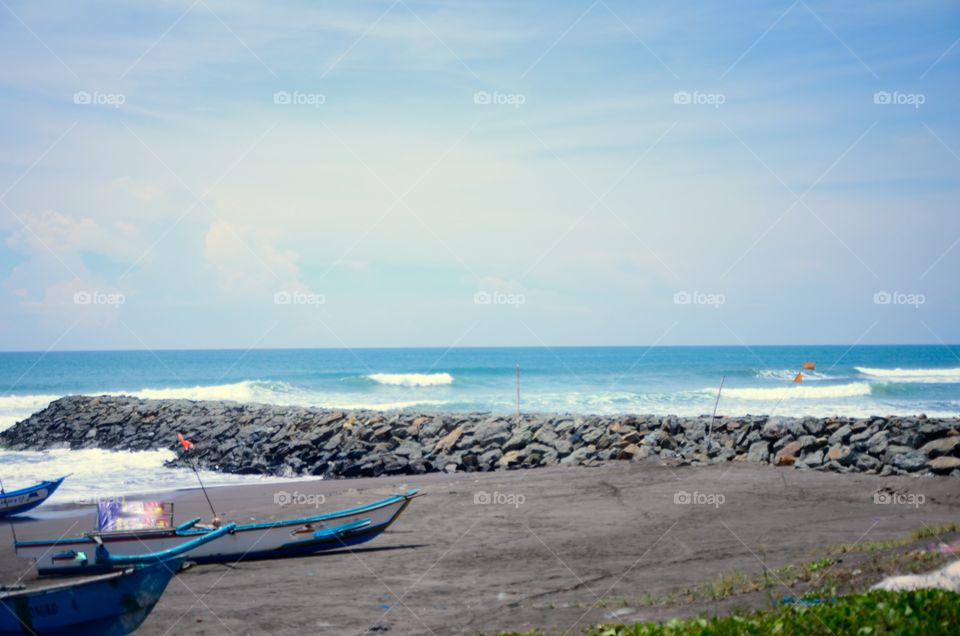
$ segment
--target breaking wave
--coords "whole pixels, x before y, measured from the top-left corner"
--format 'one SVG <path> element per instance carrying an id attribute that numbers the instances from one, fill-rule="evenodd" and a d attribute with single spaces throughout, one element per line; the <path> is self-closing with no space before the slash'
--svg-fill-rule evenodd
<path id="1" fill-rule="evenodd" d="M 377 374 L 371 374 L 366 377 L 380 384 L 396 386 L 430 386 L 449 385 L 453 383 L 453 376 L 448 373 L 432 373 L 423 374 L 419 373 L 403 374 L 375 373 Z"/>
<path id="2" fill-rule="evenodd" d="M 835 376 L 831 376 L 821 372 L 796 369 L 763 369 L 755 372 L 755 377 L 767 379 L 783 380 L 788 381 L 792 380 L 798 372 L 802 372 L 806 380 L 827 380 L 836 379 Z"/>
<path id="3" fill-rule="evenodd" d="M 722 397 L 758 401 L 773 401 L 793 399 L 818 399 L 860 397 L 871 395 L 871 385 L 865 381 L 846 384 L 827 386 L 809 386 L 799 385 L 782 388 L 725 388 L 722 392 Z M 708 388 L 701 390 L 706 394 L 716 395 L 716 388 Z"/>
<path id="4" fill-rule="evenodd" d="M 165 463 L 175 457 L 174 452 L 166 449 L 149 451 L 112 451 L 100 449 L 85 449 L 79 450 L 53 449 L 44 451 L 0 451 L 0 462 L 4 467 L 4 484 L 7 489 L 25 486 L 66 474 L 72 474 L 50 499 L 51 503 L 71 503 L 82 504 L 95 503 L 98 498 L 143 493 L 155 493 L 197 487 L 196 478 L 191 470 L 183 468 L 166 468 Z M 249 483 L 262 483 L 281 482 L 282 478 L 234 475 L 201 470 L 204 484 L 209 487 Z"/>
<path id="5" fill-rule="evenodd" d="M 960 368 L 930 368 L 908 369 L 898 368 L 890 369 L 863 367 L 854 367 L 860 374 L 888 381 L 923 383 L 960 383 Z"/>

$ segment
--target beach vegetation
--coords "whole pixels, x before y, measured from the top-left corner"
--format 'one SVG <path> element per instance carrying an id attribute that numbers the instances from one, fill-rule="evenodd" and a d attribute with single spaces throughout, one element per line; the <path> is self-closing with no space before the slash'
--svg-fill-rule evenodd
<path id="1" fill-rule="evenodd" d="M 772 610 L 738 613 L 726 617 L 675 619 L 665 622 L 649 622 L 630 625 L 597 625 L 587 631 L 588 636 L 764 636 L 771 634 L 786 636 L 847 636 L 918 635 L 955 633 L 956 626 L 960 624 L 960 594 L 938 589 L 923 589 L 903 592 L 874 591 L 839 598 L 817 604 L 787 604 Z"/>

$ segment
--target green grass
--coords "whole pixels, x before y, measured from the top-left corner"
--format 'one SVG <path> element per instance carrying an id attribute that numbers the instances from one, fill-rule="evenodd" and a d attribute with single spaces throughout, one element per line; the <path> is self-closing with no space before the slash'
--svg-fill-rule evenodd
<path id="1" fill-rule="evenodd" d="M 958 523 L 949 523 L 937 526 L 925 526 L 904 537 L 874 542 L 860 542 L 830 546 L 824 552 L 834 555 L 850 555 L 845 562 L 829 556 L 801 564 L 791 564 L 755 573 L 726 573 L 712 581 L 658 594 L 647 593 L 640 596 L 605 598 L 598 606 L 603 608 L 665 606 L 718 601 L 745 594 L 763 592 L 772 600 L 779 593 L 794 590 L 798 593 L 833 595 L 860 591 L 889 574 L 917 573 L 932 570 L 951 559 L 947 555 L 923 550 L 904 550 L 905 546 L 960 530 Z M 758 551 L 765 556 L 766 546 L 755 546 Z"/>
<path id="2" fill-rule="evenodd" d="M 883 541 L 866 541 L 850 543 L 836 544 L 828 546 L 826 550 L 828 554 L 842 554 L 850 552 L 869 552 L 882 551 L 906 545 L 921 540 L 940 536 L 947 533 L 960 531 L 960 524 L 952 522 L 935 526 L 925 526 L 913 532 L 911 536 Z"/>
<path id="3" fill-rule="evenodd" d="M 835 602 L 811 606 L 784 606 L 775 610 L 740 614 L 719 618 L 676 619 L 663 623 L 639 623 L 632 626 L 614 625 L 598 625 L 587 632 L 589 636 L 766 636 L 772 634 L 783 636 L 877 636 L 943 634 L 955 633 L 960 621 L 960 595 L 942 590 L 918 590 L 907 592 L 892 592 L 878 591 L 838 598 Z"/>

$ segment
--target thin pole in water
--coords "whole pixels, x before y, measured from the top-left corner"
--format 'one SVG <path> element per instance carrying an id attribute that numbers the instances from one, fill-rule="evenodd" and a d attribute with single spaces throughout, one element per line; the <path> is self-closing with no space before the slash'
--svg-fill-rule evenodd
<path id="1" fill-rule="evenodd" d="M 725 375 L 722 375 L 714 407 L 710 425 L 708 432 L 709 437 L 712 433 L 712 428 L 714 424 L 715 420 L 720 397 L 724 383 L 725 379 Z"/>
<path id="2" fill-rule="evenodd" d="M 520 419 L 520 405 L 521 401 L 520 394 L 520 365 L 518 362 L 516 365 L 516 382 L 517 404 L 517 418 Z"/>

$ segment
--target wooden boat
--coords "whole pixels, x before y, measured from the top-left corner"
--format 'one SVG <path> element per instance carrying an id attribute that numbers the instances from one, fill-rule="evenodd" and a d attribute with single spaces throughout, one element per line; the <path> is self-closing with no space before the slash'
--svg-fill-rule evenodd
<path id="1" fill-rule="evenodd" d="M 49 498 L 69 475 L 66 475 L 52 481 L 44 481 L 29 487 L 13 491 L 0 493 L 0 517 L 4 517 L 23 513 L 37 507 Z"/>
<path id="2" fill-rule="evenodd" d="M 169 562 L 160 561 L 151 565 L 128 568 L 75 582 L 58 584 L 27 591 L 0 592 L 0 636 L 100 634 L 117 635 L 128 634 L 140 626 L 157 602 L 179 566 L 180 557 Z"/>
<path id="3" fill-rule="evenodd" d="M 221 540 L 192 549 L 187 554 L 188 560 L 198 563 L 215 563 L 309 555 L 318 552 L 357 545 L 373 539 L 393 524 L 419 492 L 412 490 L 368 505 L 320 515 L 282 520 L 236 525 L 235 529 Z M 212 528 L 199 526 L 199 518 L 171 528 L 93 532 L 77 537 L 67 537 L 59 539 L 16 541 L 17 556 L 35 559 L 39 574 L 74 574 L 81 570 L 89 572 L 104 568 L 104 563 L 98 563 L 95 551 L 98 543 L 102 543 L 113 555 L 132 555 L 145 548 L 154 552 L 162 552 L 213 532 Z"/>
<path id="4" fill-rule="evenodd" d="M 76 636 L 82 634 L 117 636 L 129 634 L 142 624 L 162 595 L 168 584 L 185 559 L 184 553 L 199 546 L 222 538 L 235 528 L 231 524 L 172 550 L 164 552 L 114 557 L 101 544 L 97 555 L 105 564 L 125 566 L 118 570 L 90 578 L 28 590 L 23 589 L 0 591 L 0 636 Z"/>

